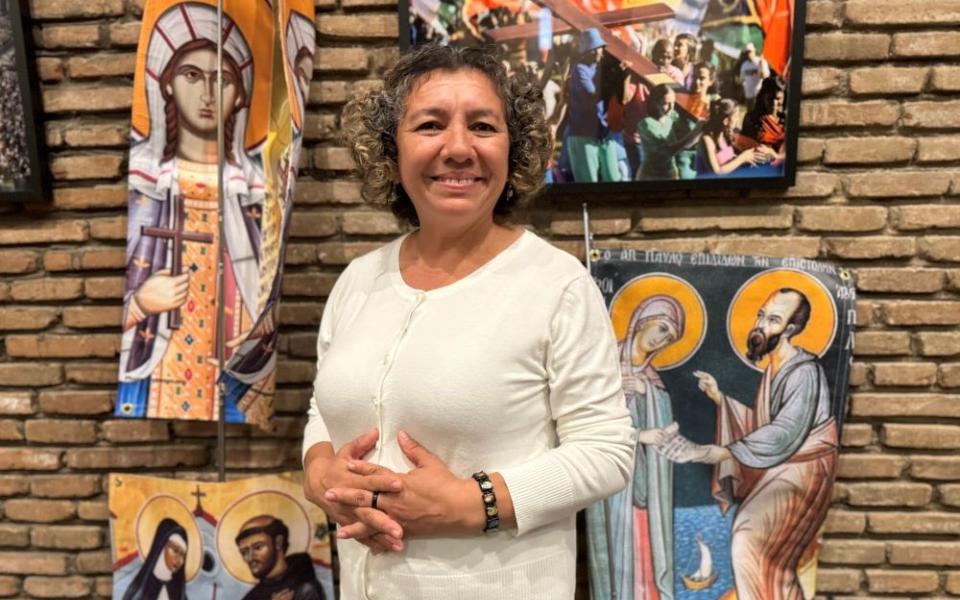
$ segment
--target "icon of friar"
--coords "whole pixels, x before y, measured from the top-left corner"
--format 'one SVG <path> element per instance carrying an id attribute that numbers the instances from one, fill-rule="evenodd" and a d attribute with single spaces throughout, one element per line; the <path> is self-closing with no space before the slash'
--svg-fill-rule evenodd
<path id="1" fill-rule="evenodd" d="M 244 597 L 243 600 L 323 600 L 324 595 L 317 579 L 311 557 L 306 553 L 286 554 L 289 546 L 289 530 L 282 520 L 266 515 L 251 518 L 243 524 L 236 538 L 237 546 L 243 559 L 258 582 Z"/>

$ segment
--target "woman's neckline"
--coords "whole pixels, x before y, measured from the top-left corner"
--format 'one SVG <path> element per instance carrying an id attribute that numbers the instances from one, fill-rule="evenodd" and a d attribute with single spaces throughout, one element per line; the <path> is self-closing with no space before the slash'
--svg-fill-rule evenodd
<path id="1" fill-rule="evenodd" d="M 411 233 L 404 234 L 393 244 L 389 259 L 390 275 L 396 288 L 408 295 L 414 295 L 425 298 L 445 295 L 453 292 L 470 283 L 479 279 L 486 273 L 505 261 L 519 249 L 532 234 L 524 228 L 518 237 L 487 261 L 463 277 L 445 285 L 427 290 L 414 287 L 404 280 L 400 267 L 400 250 L 404 241 L 408 238 Z"/>

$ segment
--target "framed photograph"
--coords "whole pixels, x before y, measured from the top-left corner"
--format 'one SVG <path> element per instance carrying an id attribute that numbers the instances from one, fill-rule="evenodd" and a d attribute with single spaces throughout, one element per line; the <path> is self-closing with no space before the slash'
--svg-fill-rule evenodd
<path id="1" fill-rule="evenodd" d="M 38 116 L 42 114 L 34 58 L 30 48 L 30 27 L 24 0 L 0 0 L 0 200 L 25 201 L 43 199 L 46 195 L 48 178 L 43 176 L 45 168 L 40 159 L 40 145 L 43 138 Z"/>
<path id="2" fill-rule="evenodd" d="M 536 78 L 543 90 L 545 116 L 555 133 L 555 152 L 545 181 L 557 192 L 586 192 L 777 187 L 794 185 L 806 0 L 402 0 L 400 6 L 401 45 L 406 49 L 421 42 L 494 47 L 512 72 L 525 71 Z"/>

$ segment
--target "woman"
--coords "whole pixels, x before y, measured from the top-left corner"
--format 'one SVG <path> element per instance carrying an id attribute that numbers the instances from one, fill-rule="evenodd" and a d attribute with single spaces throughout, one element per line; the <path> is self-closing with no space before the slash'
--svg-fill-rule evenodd
<path id="1" fill-rule="evenodd" d="M 655 294 L 640 304 L 633 313 L 624 339 L 619 346 L 624 389 L 634 425 L 638 431 L 638 447 L 632 485 L 609 499 L 588 509 L 587 516 L 591 531 L 589 542 L 593 593 L 595 598 L 631 598 L 636 600 L 673 599 L 674 582 L 672 493 L 673 481 L 672 463 L 655 451 L 664 431 L 674 429 L 670 398 L 660 377 L 651 363 L 657 354 L 681 338 L 685 327 L 685 316 L 682 306 L 672 297 Z"/>
<path id="2" fill-rule="evenodd" d="M 784 80 L 776 76 L 765 78 L 762 83 L 754 107 L 745 115 L 742 126 L 742 147 L 763 147 L 764 152 L 769 155 L 771 159 L 782 160 L 785 156 L 785 143 L 786 135 L 784 123 L 785 117 L 785 102 L 786 84 Z"/>
<path id="3" fill-rule="evenodd" d="M 688 33 L 679 33 L 674 40 L 674 57 L 671 64 L 678 69 L 682 76 L 682 84 L 688 89 L 692 89 L 694 84 L 695 70 L 695 66 L 699 42 L 698 38 L 692 34 Z"/>
<path id="4" fill-rule="evenodd" d="M 187 534 L 185 529 L 173 519 L 164 518 L 158 525 L 148 554 L 142 566 L 123 595 L 123 600 L 186 600 L 185 587 L 185 566 L 187 550 Z"/>
<path id="5" fill-rule="evenodd" d="M 622 97 L 623 97 L 624 145 L 630 169 L 631 179 L 638 177 L 640 167 L 643 162 L 642 149 L 642 142 L 639 135 L 639 126 L 648 115 L 648 102 L 650 90 L 637 73 L 628 70 L 626 64 L 620 63 L 624 72 Z M 673 58 L 673 49 L 668 39 L 660 39 L 654 45 L 651 56 L 660 73 L 667 75 L 679 83 L 682 81 L 682 74 L 671 62 Z"/>
<path id="6" fill-rule="evenodd" d="M 364 180 L 364 196 L 373 201 L 390 201 L 394 214 L 419 228 L 350 264 L 338 281 L 326 305 L 318 340 L 319 364 L 304 442 L 305 493 L 338 522 L 342 598 L 478 599 L 495 597 L 552 600 L 573 599 L 575 584 L 575 512 L 623 488 L 633 468 L 633 431 L 623 399 L 612 332 L 598 288 L 577 260 L 505 220 L 513 205 L 537 192 L 552 148 L 536 83 L 518 75 L 508 79 L 499 61 L 477 49 L 423 46 L 403 56 L 387 75 L 383 91 L 367 93 L 346 106 L 343 122 Z"/>
<path id="7" fill-rule="evenodd" d="M 701 128 L 699 124 L 680 124 L 680 114 L 675 110 L 676 96 L 672 88 L 665 84 L 660 84 L 651 91 L 647 99 L 647 108 L 648 116 L 640 122 L 638 129 L 643 155 L 643 162 L 638 179 L 657 180 L 674 180 L 680 178 L 680 171 L 677 161 L 677 154 L 695 143 L 700 134 Z"/>
<path id="8" fill-rule="evenodd" d="M 691 93 L 686 111 L 677 122 L 677 131 L 683 134 L 689 134 L 696 135 L 709 115 L 709 108 L 712 101 L 718 97 L 711 91 L 716 81 L 716 75 L 715 68 L 708 63 L 698 63 L 690 72 L 689 80 Z M 696 162 L 697 156 L 697 149 L 695 145 L 689 145 L 677 151 L 675 159 L 679 178 L 685 180 L 697 178 Z"/>
<path id="9" fill-rule="evenodd" d="M 727 98 L 712 103 L 710 116 L 704 128 L 697 159 L 696 168 L 699 175 L 726 175 L 745 165 L 757 165 L 765 158 L 757 148 L 750 148 L 738 153 L 735 143 L 738 135 L 734 125 L 737 109 L 735 102 Z"/>
<path id="10" fill-rule="evenodd" d="M 688 111 L 692 116 L 699 120 L 706 120 L 709 116 L 710 106 L 712 102 L 720 98 L 713 90 L 716 83 L 716 69 L 712 64 L 705 62 L 700 62 L 693 68 L 691 76 L 691 96 Z"/>

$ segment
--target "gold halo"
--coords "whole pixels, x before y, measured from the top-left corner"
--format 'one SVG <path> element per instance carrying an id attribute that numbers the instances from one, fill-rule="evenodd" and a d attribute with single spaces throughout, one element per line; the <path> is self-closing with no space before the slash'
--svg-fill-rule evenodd
<path id="1" fill-rule="evenodd" d="M 634 310 L 644 301 L 653 295 L 663 295 L 671 297 L 681 305 L 685 314 L 685 331 L 679 340 L 659 351 L 650 364 L 657 370 L 667 370 L 680 366 L 692 357 L 701 346 L 707 330 L 707 316 L 704 303 L 699 293 L 689 282 L 671 274 L 656 272 L 639 276 L 631 280 L 618 291 L 611 302 L 610 315 L 618 342 L 623 343 Z"/>
<path id="2" fill-rule="evenodd" d="M 811 305 L 811 318 L 805 329 L 793 339 L 792 343 L 818 356 L 822 356 L 833 342 L 838 325 L 837 308 L 832 296 L 823 283 L 808 273 L 788 268 L 776 268 L 759 273 L 743 284 L 736 294 L 728 309 L 727 322 L 728 339 L 735 352 L 745 364 L 756 370 L 765 370 L 770 358 L 765 356 L 759 363 L 752 363 L 747 357 L 747 336 L 754 326 L 758 311 L 771 294 L 782 288 L 794 288 L 806 295 Z"/>
<path id="3" fill-rule="evenodd" d="M 293 496 L 277 491 L 264 491 L 254 493 L 240 498 L 226 509 L 218 525 L 216 535 L 217 551 L 222 563 L 234 577 L 247 583 L 254 583 L 258 581 L 253 575 L 240 553 L 235 541 L 242 525 L 252 518 L 267 515 L 283 521 L 289 531 L 289 553 L 308 552 L 313 525 L 303 506 Z"/>
<path id="4" fill-rule="evenodd" d="M 185 564 L 185 581 L 191 581 L 199 571 L 203 554 L 202 541 L 199 530 L 193 515 L 187 506 L 180 500 L 173 496 L 163 494 L 151 497 L 142 507 L 135 520 L 136 541 L 139 554 L 142 559 L 146 560 L 154 540 L 158 524 L 165 518 L 171 518 L 187 531 L 187 552 Z"/>

